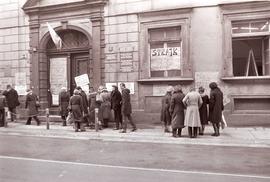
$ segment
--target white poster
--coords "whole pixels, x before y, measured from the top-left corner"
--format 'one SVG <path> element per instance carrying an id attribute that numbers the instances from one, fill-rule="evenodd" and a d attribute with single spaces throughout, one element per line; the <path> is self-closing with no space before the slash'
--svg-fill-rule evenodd
<path id="1" fill-rule="evenodd" d="M 180 64 L 181 60 L 181 47 L 170 47 L 166 48 L 158 48 L 152 49 L 150 50 L 151 54 L 151 70 L 154 71 L 167 70 L 171 70 L 180 69 L 181 68 Z"/>
<path id="2" fill-rule="evenodd" d="M 89 87 L 90 83 L 89 79 L 88 74 L 82 74 L 84 75 L 80 75 L 76 77 L 75 78 L 76 86 L 80 86 L 86 93 L 89 93 Z"/>
<path id="3" fill-rule="evenodd" d="M 135 94 L 135 89 L 134 82 L 119 82 L 118 85 L 119 90 L 122 90 L 120 88 L 120 84 L 123 83 L 125 84 L 126 88 L 128 88 L 130 90 L 130 94 Z"/>
<path id="4" fill-rule="evenodd" d="M 56 58 L 51 58 L 50 61 L 50 89 L 52 96 L 52 104 L 55 105 L 59 105 L 58 100 L 58 95 L 61 90 L 62 87 L 66 87 L 67 89 L 67 58 L 65 57 L 60 57 Z"/>
<path id="5" fill-rule="evenodd" d="M 117 85 L 116 81 L 115 83 L 106 83 L 105 85 L 108 91 L 111 92 L 112 91 L 112 87 L 113 85 Z"/>
<path id="6" fill-rule="evenodd" d="M 170 85 L 153 85 L 153 96 L 164 96 L 166 93 L 169 86 Z"/>
<path id="7" fill-rule="evenodd" d="M 26 72 L 17 72 L 19 73 L 15 73 L 15 89 L 18 93 L 18 95 L 26 95 L 27 83 Z"/>

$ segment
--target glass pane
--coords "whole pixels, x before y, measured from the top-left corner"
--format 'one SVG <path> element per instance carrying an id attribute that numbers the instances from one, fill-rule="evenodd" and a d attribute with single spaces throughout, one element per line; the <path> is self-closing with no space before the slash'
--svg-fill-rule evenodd
<path id="1" fill-rule="evenodd" d="M 162 43 L 151 43 L 150 45 L 150 49 L 163 48 L 164 46 L 164 44 Z"/>
<path id="2" fill-rule="evenodd" d="M 165 71 L 151 71 L 151 77 L 164 77 L 164 75 Z"/>
<path id="3" fill-rule="evenodd" d="M 235 40 L 232 41 L 233 61 L 233 72 L 234 76 L 259 76 L 263 75 L 262 70 L 262 44 L 263 38 L 250 39 L 246 38 L 245 39 Z"/>
<path id="4" fill-rule="evenodd" d="M 251 25 L 251 32 L 268 32 L 269 30 L 269 21 L 265 20 L 265 21 L 252 22 Z"/>
<path id="5" fill-rule="evenodd" d="M 181 70 L 168 70 L 168 77 L 174 77 L 181 76 Z"/>
<path id="6" fill-rule="evenodd" d="M 181 47 L 181 42 L 168 42 L 167 45 L 167 47 Z"/>
<path id="7" fill-rule="evenodd" d="M 249 22 L 236 22 L 232 24 L 232 33 L 249 33 L 250 31 Z"/>
<path id="8" fill-rule="evenodd" d="M 164 40 L 165 36 L 164 29 L 157 28 L 159 29 L 150 29 L 149 31 L 150 41 L 159 41 Z"/>
<path id="9" fill-rule="evenodd" d="M 180 40 L 180 27 L 170 27 L 172 28 L 167 28 L 166 31 L 166 38 L 172 40 Z"/>

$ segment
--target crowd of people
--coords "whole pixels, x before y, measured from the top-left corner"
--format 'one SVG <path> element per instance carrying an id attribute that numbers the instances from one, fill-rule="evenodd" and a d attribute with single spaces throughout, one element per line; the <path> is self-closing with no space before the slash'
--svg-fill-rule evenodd
<path id="1" fill-rule="evenodd" d="M 92 87 L 90 88 L 89 93 L 85 93 L 80 86 L 75 89 L 71 98 L 66 88 L 62 88 L 59 94 L 59 99 L 60 111 L 61 117 L 63 121 L 63 126 L 67 126 L 67 120 L 74 123 L 75 132 L 81 131 L 81 132 L 85 131 L 85 126 L 93 126 L 95 122 L 95 109 L 98 109 L 98 117 L 99 129 L 107 128 L 109 121 L 115 121 L 115 126 L 114 130 L 120 130 L 121 133 L 127 133 L 127 124 L 129 121 L 132 127 L 131 131 L 133 132 L 137 130 L 135 123 L 134 123 L 131 115 L 132 111 L 130 99 L 130 91 L 123 82 L 120 85 L 121 92 L 119 91 L 117 86 L 115 85 L 112 86 L 112 93 L 109 92 L 106 87 L 100 86 L 96 93 Z"/>
<path id="2" fill-rule="evenodd" d="M 205 89 L 199 86 L 198 93 L 195 88 L 190 88 L 190 91 L 185 95 L 182 90 L 181 86 L 169 87 L 165 95 L 162 100 L 161 120 L 164 124 L 164 132 L 170 132 L 169 127 L 171 125 L 173 137 L 182 137 L 182 130 L 184 127 L 188 127 L 188 134 L 190 138 L 195 138 L 199 135 L 204 135 L 204 130 L 209 121 L 211 122 L 213 126 L 214 132 L 211 136 L 220 136 L 220 124 L 222 121 L 222 112 L 224 108 L 223 101 L 223 93 L 215 82 L 209 83 L 210 93 L 210 99 L 205 93 Z"/>
<path id="3" fill-rule="evenodd" d="M 131 115 L 132 111 L 130 97 L 130 90 L 126 87 L 124 83 L 120 83 L 120 90 L 117 85 L 112 85 L 112 90 L 110 93 L 105 86 L 100 86 L 95 93 L 94 88 L 90 87 L 89 93 L 85 93 L 83 89 L 79 86 L 74 89 L 72 97 L 67 89 L 63 87 L 59 94 L 59 104 L 60 114 L 63 122 L 63 126 L 67 126 L 67 122 L 72 123 L 76 132 L 80 131 L 83 132 L 86 126 L 91 127 L 95 126 L 95 119 L 97 118 L 99 125 L 99 129 L 107 128 L 109 125 L 109 121 L 113 121 L 115 124 L 114 130 L 120 130 L 121 133 L 127 133 L 127 123 L 129 122 L 132 128 L 131 131 L 133 132 L 137 130 L 136 126 Z M 220 125 L 222 121 L 222 112 L 224 108 L 223 101 L 223 94 L 216 82 L 209 83 L 210 93 L 210 97 L 205 94 L 205 89 L 200 86 L 197 92 L 195 88 L 190 88 L 189 92 L 185 95 L 182 90 L 181 86 L 170 86 L 162 100 L 161 111 L 161 120 L 164 124 L 164 132 L 172 132 L 172 137 L 181 137 L 183 128 L 187 127 L 189 136 L 191 138 L 195 138 L 199 135 L 204 135 L 204 130 L 209 121 L 212 123 L 214 131 L 213 136 L 219 136 Z M 7 84 L 7 89 L 4 91 L 0 91 L 0 127 L 4 127 L 5 115 L 5 108 L 7 108 L 11 114 L 10 117 L 11 121 L 16 121 L 16 107 L 20 105 L 17 91 Z M 38 108 L 40 107 L 37 94 L 33 93 L 32 89 L 28 89 L 25 102 L 25 107 L 27 110 L 27 118 L 26 125 L 30 125 L 32 118 L 35 120 L 37 125 L 40 125 Z M 96 114 L 96 110 L 99 112 Z"/>

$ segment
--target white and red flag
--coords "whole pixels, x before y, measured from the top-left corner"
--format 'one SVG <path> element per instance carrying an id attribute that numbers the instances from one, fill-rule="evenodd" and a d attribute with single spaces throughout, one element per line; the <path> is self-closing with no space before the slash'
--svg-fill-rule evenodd
<path id="1" fill-rule="evenodd" d="M 61 49 L 62 47 L 62 40 L 59 36 L 47 21 L 47 26 L 52 39 L 57 49 Z"/>

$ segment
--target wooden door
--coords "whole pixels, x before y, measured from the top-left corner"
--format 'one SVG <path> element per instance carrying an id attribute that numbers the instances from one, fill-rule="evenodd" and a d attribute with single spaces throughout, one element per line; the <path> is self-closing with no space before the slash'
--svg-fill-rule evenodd
<path id="1" fill-rule="evenodd" d="M 83 55 L 79 54 L 81 55 L 76 55 L 72 56 L 71 63 L 71 80 L 70 78 L 71 84 L 71 91 L 72 93 L 76 86 L 75 80 L 75 77 L 84 74 L 88 74 L 89 77 L 90 73 L 90 62 L 89 55 Z"/>

